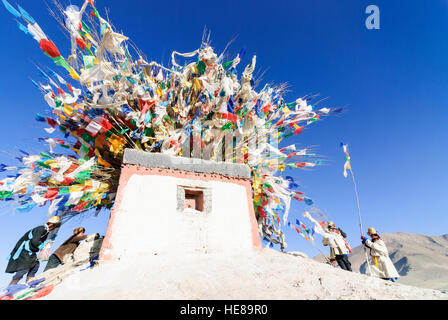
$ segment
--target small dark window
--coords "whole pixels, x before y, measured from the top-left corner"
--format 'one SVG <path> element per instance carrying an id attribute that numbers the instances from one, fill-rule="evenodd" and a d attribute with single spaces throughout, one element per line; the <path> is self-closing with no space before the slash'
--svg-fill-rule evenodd
<path id="1" fill-rule="evenodd" d="M 203 212 L 204 208 L 204 200 L 203 191 L 201 190 L 197 190 L 185 189 L 185 205 L 184 209 L 190 208 L 199 211 Z"/>

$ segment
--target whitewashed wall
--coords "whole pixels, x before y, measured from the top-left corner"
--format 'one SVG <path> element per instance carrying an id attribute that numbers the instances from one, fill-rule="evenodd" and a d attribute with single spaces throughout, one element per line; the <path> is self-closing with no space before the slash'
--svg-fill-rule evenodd
<path id="1" fill-rule="evenodd" d="M 116 209 L 115 218 L 111 231 L 112 255 L 117 256 L 152 255 L 156 253 L 177 252 L 207 252 L 211 253 L 224 252 L 247 251 L 253 248 L 251 228 L 249 214 L 249 207 L 246 190 L 243 186 L 237 184 L 215 181 L 208 181 L 181 179 L 172 176 L 140 175 L 133 174 L 130 178 L 124 190 L 122 201 Z M 178 212 L 177 207 L 177 185 L 197 186 L 211 189 L 212 210 L 208 213 L 196 213 Z"/>

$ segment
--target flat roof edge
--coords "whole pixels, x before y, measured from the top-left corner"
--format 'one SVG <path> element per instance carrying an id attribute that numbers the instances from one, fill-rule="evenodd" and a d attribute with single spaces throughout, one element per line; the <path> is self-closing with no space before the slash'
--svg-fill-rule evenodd
<path id="1" fill-rule="evenodd" d="M 173 169 L 201 173 L 220 174 L 225 176 L 243 178 L 250 178 L 250 169 L 247 165 L 234 163 L 222 162 L 177 156 L 168 155 L 160 153 L 154 153 L 131 149 L 125 149 L 123 160 L 123 164 L 129 164 L 142 166 L 148 168 Z"/>

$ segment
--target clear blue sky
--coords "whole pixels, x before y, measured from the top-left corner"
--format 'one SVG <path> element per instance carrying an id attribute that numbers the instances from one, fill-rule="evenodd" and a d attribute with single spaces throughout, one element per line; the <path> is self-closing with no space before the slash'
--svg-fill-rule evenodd
<path id="1" fill-rule="evenodd" d="M 237 36 L 229 52 L 236 55 L 244 46 L 247 53 L 239 67 L 240 74 L 253 53 L 257 55 L 257 72 L 265 72 L 262 82 L 289 83 L 288 101 L 309 93 L 318 93 L 329 98 L 319 105 L 330 107 L 346 107 L 343 114 L 326 118 L 310 126 L 300 135 L 288 140 L 303 146 L 316 146 L 317 153 L 328 158 L 328 164 L 309 171 L 296 170 L 290 171 L 317 206 L 349 234 L 348 242 L 353 246 L 359 245 L 359 226 L 352 182 L 342 176 L 344 160 L 340 142 L 348 143 L 358 187 L 364 230 L 373 225 L 381 232 L 404 232 L 438 235 L 447 233 L 448 213 L 446 201 L 448 173 L 446 167 L 448 151 L 446 147 L 448 110 L 446 106 L 448 99 L 448 0 L 416 1 L 387 0 L 243 1 L 212 2 L 208 1 L 140 1 L 96 0 L 100 13 L 105 15 L 105 5 L 110 9 L 109 16 L 118 31 L 122 31 L 151 59 L 169 64 L 171 51 L 191 52 L 200 46 L 204 26 L 211 31 L 212 46 L 220 53 L 228 42 Z M 37 43 L 17 29 L 11 15 L 0 5 L 0 36 L 2 43 L 0 54 L 0 79 L 2 116 L 0 120 L 0 135 L 2 139 L 0 163 L 12 163 L 20 148 L 32 152 L 39 152 L 47 148 L 36 140 L 47 135 L 34 119 L 34 114 L 49 109 L 43 98 L 28 79 L 40 80 L 32 63 L 56 68 L 62 74 L 66 74 L 42 53 Z M 34 210 L 26 214 L 20 214 L 7 207 L 0 210 L 0 287 L 10 281 L 10 275 L 2 273 L 6 266 L 6 258 L 16 242 L 25 231 L 44 222 L 47 208 Z M 68 40 L 48 13 L 45 2 L 24 0 L 19 2 L 36 20 L 65 56 L 69 54 Z M 70 222 L 61 229 L 58 245 L 79 225 L 84 225 L 89 233 L 98 232 L 104 235 L 109 215 L 105 211 L 98 216 Z M 319 253 L 313 246 L 286 227 L 288 250 L 301 251 L 313 256 Z M 381 30 L 367 30 L 364 23 L 367 16 L 365 9 L 370 3 L 380 7 Z M 306 206 L 295 202 L 290 213 L 291 221 L 302 214 Z M 80 5 L 82 1 L 71 2 Z"/>

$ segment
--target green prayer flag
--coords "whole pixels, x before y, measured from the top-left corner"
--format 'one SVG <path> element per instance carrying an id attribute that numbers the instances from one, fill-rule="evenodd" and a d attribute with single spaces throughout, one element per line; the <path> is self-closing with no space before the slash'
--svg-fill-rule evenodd
<path id="1" fill-rule="evenodd" d="M 63 102 L 56 96 L 54 99 L 54 101 L 56 105 L 57 108 L 61 107 L 63 104 Z"/>
<path id="2" fill-rule="evenodd" d="M 45 161 L 38 161 L 36 162 L 37 166 L 50 169 L 50 165 L 49 167 L 46 163 L 45 165 Z"/>
<path id="3" fill-rule="evenodd" d="M 85 68 L 86 70 L 91 68 L 95 66 L 95 56 L 87 55 L 83 55 L 83 59 Z"/>
<path id="4" fill-rule="evenodd" d="M 57 193 L 61 195 L 65 194 L 69 194 L 70 193 L 69 188 L 70 187 L 61 187 L 59 189 L 59 193 Z"/>
<path id="5" fill-rule="evenodd" d="M 86 209 L 90 207 L 91 207 L 94 202 L 94 200 L 90 200 L 84 207 L 84 209 Z"/>
<path id="6" fill-rule="evenodd" d="M 91 170 L 80 171 L 75 177 L 75 180 L 85 181 L 90 179 L 91 171 Z"/>
<path id="7" fill-rule="evenodd" d="M 153 136 L 154 134 L 154 130 L 151 128 L 145 128 L 144 131 L 144 135 L 147 136 Z"/>
<path id="8" fill-rule="evenodd" d="M 62 56 L 58 56 L 58 57 L 53 58 L 54 63 L 59 66 L 63 67 L 68 71 L 70 72 L 72 68 L 70 66 Z"/>
<path id="9" fill-rule="evenodd" d="M 232 126 L 233 125 L 229 122 L 227 123 L 224 125 L 223 125 L 221 129 L 223 130 L 221 131 L 230 130 L 231 130 Z"/>
<path id="10" fill-rule="evenodd" d="M 232 61 L 227 62 L 223 64 L 224 69 L 226 69 L 233 63 L 233 59 Z"/>
<path id="11" fill-rule="evenodd" d="M 92 194 L 92 192 L 85 192 L 81 198 L 80 200 L 84 202 L 85 201 L 91 200 L 90 199 L 90 198 Z"/>
<path id="12" fill-rule="evenodd" d="M 1 200 L 6 199 L 12 197 L 13 193 L 12 191 L 0 191 L 0 198 Z"/>
<path id="13" fill-rule="evenodd" d="M 83 22 L 85 21 L 81 21 L 82 26 L 84 30 L 88 33 L 90 33 L 90 30 L 86 23 Z"/>
<path id="14" fill-rule="evenodd" d="M 88 143 L 94 141 L 95 139 L 87 130 L 81 137 L 82 139 Z"/>
<path id="15" fill-rule="evenodd" d="M 80 149 L 80 150 L 82 153 L 87 155 L 89 152 L 90 148 L 84 145 L 82 145 Z"/>
<path id="16" fill-rule="evenodd" d="M 201 75 L 205 73 L 206 67 L 206 65 L 201 59 L 197 64 L 196 66 L 198 70 L 199 75 Z"/>

